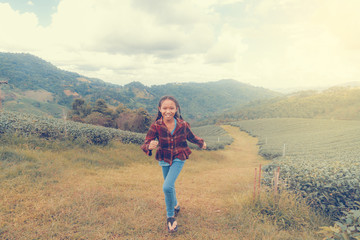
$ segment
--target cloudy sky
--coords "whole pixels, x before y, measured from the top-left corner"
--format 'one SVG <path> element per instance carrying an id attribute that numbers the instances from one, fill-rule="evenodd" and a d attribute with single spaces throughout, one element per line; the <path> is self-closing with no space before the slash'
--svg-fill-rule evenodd
<path id="1" fill-rule="evenodd" d="M 121 85 L 134 81 L 139 81 L 146 85 L 163 84 L 171 82 L 199 82 L 216 81 L 222 79 L 233 79 L 256 86 L 273 89 L 284 88 L 329 86 L 354 81 L 360 81 L 360 7 L 359 0 L 179 0 L 22 0 L 0 0 L 0 52 L 24 52 L 33 54 L 50 62 L 60 68 Z"/>

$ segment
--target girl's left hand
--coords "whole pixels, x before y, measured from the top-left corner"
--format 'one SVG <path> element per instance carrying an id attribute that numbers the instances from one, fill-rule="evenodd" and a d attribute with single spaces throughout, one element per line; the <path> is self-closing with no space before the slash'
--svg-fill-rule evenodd
<path id="1" fill-rule="evenodd" d="M 206 144 L 205 141 L 202 147 L 202 149 L 204 149 L 205 151 L 206 147 Z"/>
<path id="2" fill-rule="evenodd" d="M 158 145 L 158 141 L 154 140 L 152 140 L 149 144 L 149 150 L 151 150 L 155 149 Z"/>

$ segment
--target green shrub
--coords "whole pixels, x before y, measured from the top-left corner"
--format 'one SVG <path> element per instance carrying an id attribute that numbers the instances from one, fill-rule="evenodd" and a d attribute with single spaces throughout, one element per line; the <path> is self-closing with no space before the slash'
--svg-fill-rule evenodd
<path id="1" fill-rule="evenodd" d="M 335 222 L 334 226 L 332 227 L 322 227 L 320 233 L 321 233 L 325 236 L 327 240 L 333 239 L 340 240 L 360 239 L 360 210 L 350 210 L 349 212 L 345 212 L 344 216 L 340 218 L 340 220 Z"/>

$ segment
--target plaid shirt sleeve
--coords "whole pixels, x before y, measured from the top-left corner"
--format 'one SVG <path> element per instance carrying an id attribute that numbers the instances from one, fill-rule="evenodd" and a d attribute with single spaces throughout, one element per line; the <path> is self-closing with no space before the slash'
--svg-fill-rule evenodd
<path id="1" fill-rule="evenodd" d="M 149 150 L 149 145 L 151 141 L 156 139 L 158 136 L 157 128 L 156 127 L 155 123 L 153 123 L 150 127 L 148 132 L 145 138 L 145 140 L 141 148 L 147 155 L 151 156 L 152 154 L 152 150 Z"/>

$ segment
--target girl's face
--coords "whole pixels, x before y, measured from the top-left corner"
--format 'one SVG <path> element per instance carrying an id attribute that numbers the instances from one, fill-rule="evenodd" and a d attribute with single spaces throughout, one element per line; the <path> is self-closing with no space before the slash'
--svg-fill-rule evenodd
<path id="1" fill-rule="evenodd" d="M 178 110 L 176 106 L 175 102 L 169 99 L 167 99 L 162 102 L 160 108 L 159 106 L 159 111 L 160 111 L 162 115 L 164 120 L 167 121 L 172 120 L 174 118 L 175 114 L 177 111 Z"/>

